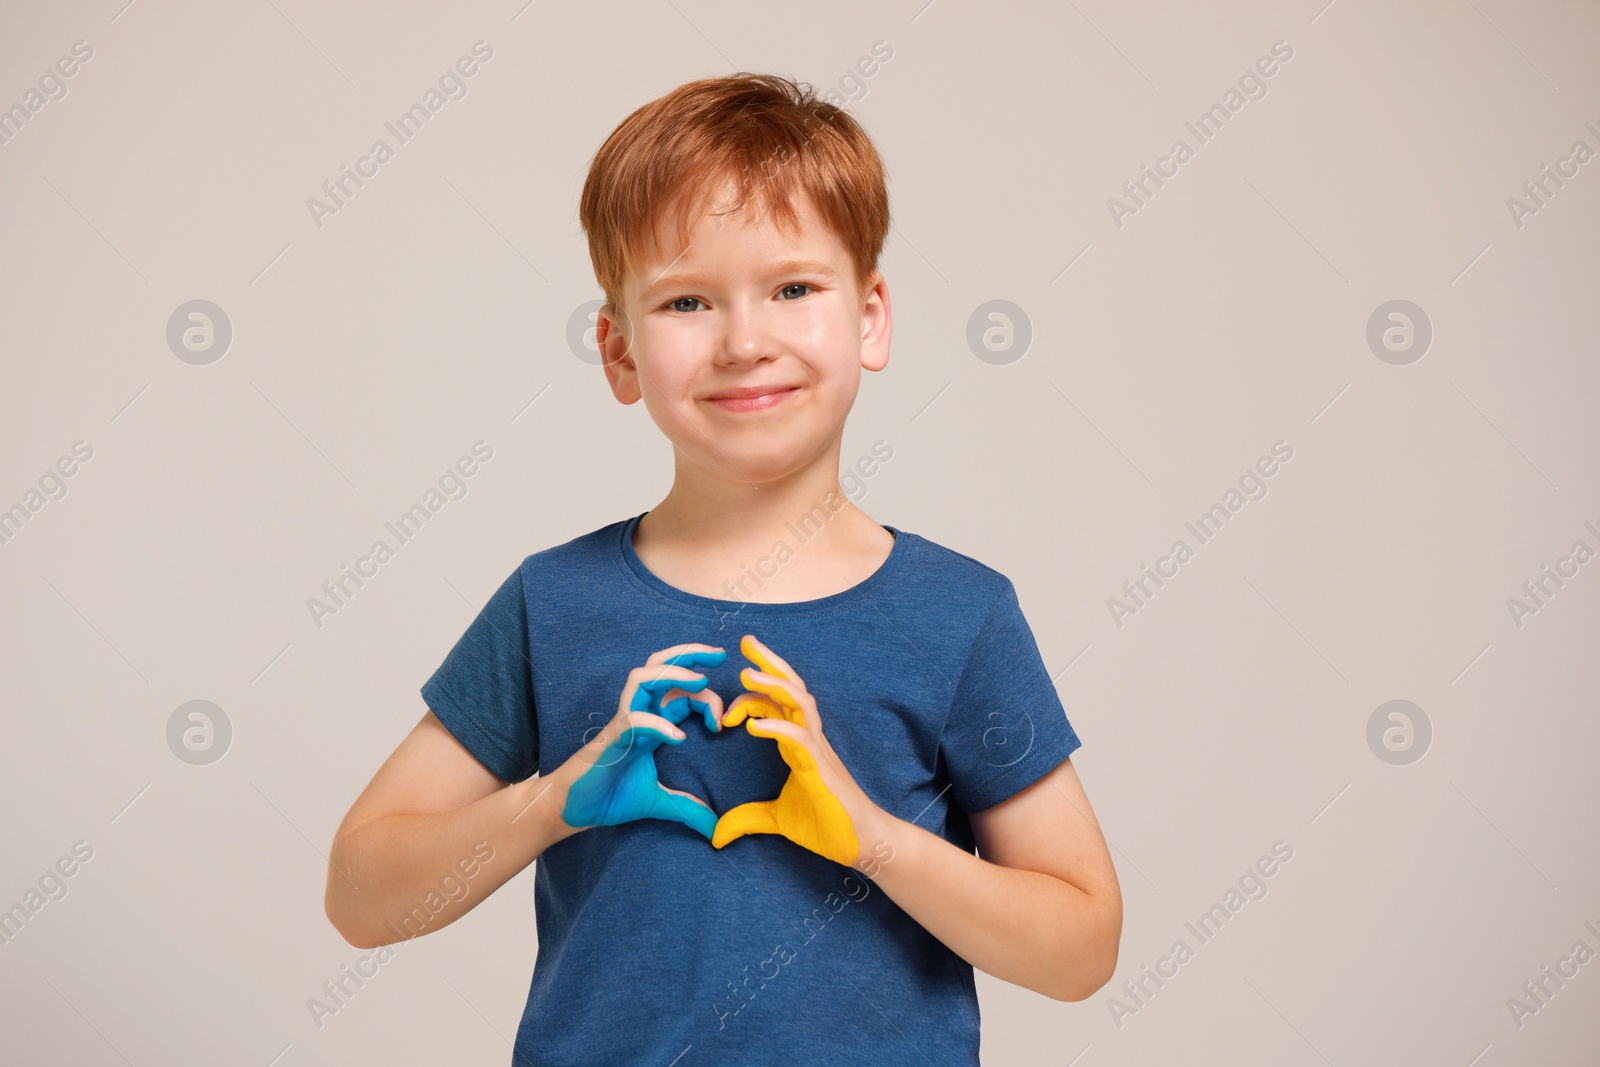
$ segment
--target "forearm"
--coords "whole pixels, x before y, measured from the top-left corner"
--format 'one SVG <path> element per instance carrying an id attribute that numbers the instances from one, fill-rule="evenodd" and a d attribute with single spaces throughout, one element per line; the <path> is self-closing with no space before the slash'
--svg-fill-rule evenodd
<path id="1" fill-rule="evenodd" d="M 1052 875 L 996 865 L 963 850 L 939 836 L 884 812 L 880 821 L 868 829 L 863 855 L 870 856 L 879 840 L 893 848 L 892 859 L 867 869 L 875 884 L 916 921 L 967 962 L 993 976 L 1060 1000 L 1082 1000 L 1106 982 L 1115 964 L 1120 918 L 1109 895 L 1100 898 Z"/>
<path id="2" fill-rule="evenodd" d="M 372 948 L 435 931 L 460 918 L 554 843 L 576 832 L 560 819 L 552 779 L 537 777 L 502 788 L 456 810 L 432 814 L 398 814 L 376 819 L 337 835 L 331 850 L 324 909 L 333 925 L 353 946 Z"/>

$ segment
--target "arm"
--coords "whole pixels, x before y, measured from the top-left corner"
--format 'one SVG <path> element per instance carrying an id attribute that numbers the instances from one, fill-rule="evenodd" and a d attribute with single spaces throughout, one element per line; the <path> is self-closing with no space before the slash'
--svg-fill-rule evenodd
<path id="1" fill-rule="evenodd" d="M 1083 1001 L 1109 981 L 1116 967 L 1122 922 L 1120 887 L 1104 839 L 1069 757 L 1043 778 L 1003 802 L 969 816 L 982 858 L 969 854 L 943 838 L 873 806 L 863 828 L 862 865 L 874 882 L 915 920 L 963 959 L 987 973 L 1061 1001 Z M 870 866 L 865 859 L 880 840 L 892 847 L 891 859 Z"/>
<path id="2" fill-rule="evenodd" d="M 710 838 L 716 817 L 701 799 L 659 784 L 652 752 L 661 744 L 681 744 L 686 734 L 676 725 L 698 707 L 714 729 L 723 703 L 694 668 L 721 663 L 724 651 L 689 643 L 659 651 L 628 675 L 614 718 L 557 769 L 509 786 L 483 765 L 430 710 L 383 765 L 342 822 L 330 851 L 324 910 L 333 926 L 356 948 L 373 948 L 443 928 L 461 917 L 554 844 L 590 826 L 653 818 L 680 822 Z"/>
<path id="3" fill-rule="evenodd" d="M 540 775 L 510 786 L 493 775 L 429 711 L 386 761 L 346 815 L 331 846 L 324 912 L 341 935 L 357 948 L 373 948 L 444 927 L 464 915 L 554 843 L 576 832 L 559 817 L 565 788 L 555 790 L 560 796 L 544 795 L 557 784 Z"/>
<path id="4" fill-rule="evenodd" d="M 888 814 L 865 794 L 827 740 L 821 711 L 793 667 L 749 633 L 740 648 L 760 669 L 740 672 L 747 691 L 732 702 L 722 720 L 725 727 L 744 723 L 749 734 L 772 737 L 792 772 L 777 800 L 742 804 L 719 818 L 712 844 L 719 849 L 747 833 L 779 833 L 816 853 L 861 870 L 907 913 L 964 960 L 990 974 L 1059 1000 L 1080 1001 L 1108 982 L 1115 969 L 1122 922 L 1120 890 L 1105 842 L 1069 756 L 1048 774 L 1010 798 L 969 816 L 982 857 L 973 856 L 941 837 Z"/>

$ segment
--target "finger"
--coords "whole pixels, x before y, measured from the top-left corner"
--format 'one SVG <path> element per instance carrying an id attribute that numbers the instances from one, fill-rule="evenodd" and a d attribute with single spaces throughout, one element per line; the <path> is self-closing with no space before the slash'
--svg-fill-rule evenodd
<path id="1" fill-rule="evenodd" d="M 758 717 L 763 718 L 771 717 L 782 718 L 785 714 L 781 707 L 754 693 L 744 693 L 735 698 L 722 718 L 722 726 L 727 727 L 734 727 L 750 718 Z"/>
<path id="2" fill-rule="evenodd" d="M 782 720 L 766 719 L 760 721 L 751 720 L 746 723 L 747 732 L 754 736 L 771 738 L 776 741 L 780 756 L 794 773 L 815 778 L 820 782 L 820 769 L 810 747 L 812 740 L 808 731 Z"/>
<path id="3" fill-rule="evenodd" d="M 804 689 L 804 685 L 796 671 L 782 658 L 750 634 L 746 634 L 741 640 L 741 651 L 747 659 L 757 664 L 759 668 L 765 672 L 786 680 L 797 682 Z"/>
<path id="4" fill-rule="evenodd" d="M 716 823 L 711 842 L 714 847 L 720 849 L 732 841 L 747 834 L 782 834 L 772 809 L 773 801 L 744 803 L 724 814 Z"/>
<path id="5" fill-rule="evenodd" d="M 709 680 L 706 676 L 681 667 L 663 666 L 636 669 L 635 673 L 639 677 L 630 677 L 629 685 L 639 691 L 646 691 L 658 697 L 674 688 L 680 688 L 686 691 L 699 692 L 709 684 Z M 663 672 L 659 674 L 640 674 L 644 671 Z"/>
<path id="6" fill-rule="evenodd" d="M 811 739 L 809 732 L 802 727 L 781 718 L 752 719 L 746 723 L 747 732 L 755 736 L 782 738 L 806 746 Z"/>
<path id="7" fill-rule="evenodd" d="M 684 734 L 674 726 L 659 727 L 652 724 L 646 725 L 630 725 L 608 748 L 608 752 L 624 753 L 624 759 L 637 759 L 657 749 L 664 743 L 681 744 L 684 739 Z"/>
<path id="8" fill-rule="evenodd" d="M 682 666 L 697 670 L 703 670 L 707 668 L 720 666 L 727 660 L 727 654 L 725 650 L 718 649 L 710 651 L 698 651 L 678 654 L 665 659 L 667 665 Z"/>
<path id="9" fill-rule="evenodd" d="M 696 643 L 689 643 L 674 646 L 653 653 L 646 661 L 647 665 L 671 664 L 687 666 L 719 666 L 725 661 L 727 653 L 722 647 Z"/>
<path id="10" fill-rule="evenodd" d="M 644 729 L 663 734 L 669 743 L 678 743 L 685 739 L 685 733 L 673 723 L 661 716 L 645 712 L 629 712 L 629 727 Z"/>
<path id="11" fill-rule="evenodd" d="M 630 726 L 636 725 L 653 727 L 665 734 L 681 739 L 683 731 L 664 717 L 654 713 L 624 710 L 615 715 L 587 744 L 588 747 L 602 748 L 610 744 Z"/>
<path id="12" fill-rule="evenodd" d="M 746 668 L 740 674 L 741 682 L 748 690 L 763 694 L 792 712 L 786 718 L 805 726 L 804 705 L 799 696 L 793 688 L 794 682 L 766 673 Z M 805 693 L 802 687 L 798 693 Z"/>
<path id="13" fill-rule="evenodd" d="M 690 692 L 699 692 L 708 686 L 709 678 L 683 667 L 671 665 L 654 665 L 633 669 L 624 690 L 622 699 L 629 710 L 658 712 L 664 696 L 675 688 Z"/>
<path id="14" fill-rule="evenodd" d="M 591 767 L 609 767 L 635 759 L 655 750 L 662 744 L 681 744 L 685 737 L 681 730 L 662 717 L 647 713 L 630 712 L 628 719 L 616 718 L 579 752 Z"/>
<path id="15" fill-rule="evenodd" d="M 649 817 L 679 823 L 689 827 L 708 839 L 712 838 L 718 820 L 716 814 L 704 802 L 690 794 L 664 787 L 657 782 L 656 793 Z"/>
<path id="16" fill-rule="evenodd" d="M 663 743 L 681 744 L 686 735 L 680 728 L 662 716 L 644 712 L 629 712 L 627 719 L 613 724 L 617 728 L 606 746 L 606 752 L 620 752 L 631 755 L 627 750 L 641 744 L 648 744 L 642 751 L 652 751 Z"/>
<path id="17" fill-rule="evenodd" d="M 720 732 L 723 709 L 723 702 L 721 697 L 712 690 L 708 689 L 703 692 L 707 700 L 699 707 L 704 716 L 706 727 L 714 732 Z M 691 706 L 697 702 L 690 700 Z"/>
<path id="18" fill-rule="evenodd" d="M 661 706 L 661 714 L 674 723 L 680 723 L 692 713 L 703 714 L 707 729 L 716 732 L 720 730 L 720 721 L 724 710 L 722 698 L 715 691 L 708 688 L 701 693 L 702 699 L 697 699 L 676 688 L 663 695 Z"/>

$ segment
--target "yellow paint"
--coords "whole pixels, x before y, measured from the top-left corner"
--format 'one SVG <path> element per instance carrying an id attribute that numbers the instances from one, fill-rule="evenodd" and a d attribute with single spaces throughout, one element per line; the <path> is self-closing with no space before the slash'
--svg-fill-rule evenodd
<path id="1" fill-rule="evenodd" d="M 818 854 L 845 865 L 854 865 L 861 848 L 843 803 L 824 785 L 815 761 L 803 745 L 783 735 L 758 733 L 753 727 L 755 718 L 779 718 L 805 728 L 804 712 L 782 689 L 754 680 L 748 668 L 741 672 L 741 681 L 747 690 L 763 694 L 771 700 L 751 700 L 740 703 L 724 720 L 724 727 L 745 723 L 748 733 L 777 741 L 780 754 L 792 771 L 776 800 L 744 803 L 723 814 L 716 824 L 711 844 L 718 849 L 747 833 L 776 833 Z M 746 638 L 741 643 L 741 651 L 764 673 L 794 681 L 777 668 Z"/>

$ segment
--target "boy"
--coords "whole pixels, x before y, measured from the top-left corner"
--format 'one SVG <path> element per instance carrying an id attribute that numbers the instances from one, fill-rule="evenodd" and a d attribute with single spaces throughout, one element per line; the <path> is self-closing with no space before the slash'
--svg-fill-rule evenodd
<path id="1" fill-rule="evenodd" d="M 890 219 L 881 160 L 853 118 L 782 78 L 741 74 L 692 82 L 635 111 L 596 153 L 579 208 L 606 303 L 596 327 L 607 379 L 622 404 L 641 400 L 674 447 L 675 482 L 657 507 L 528 557 L 494 595 L 422 690 L 430 710 L 379 771 L 340 826 L 330 856 L 326 913 L 350 944 L 371 948 L 451 923 L 534 860 L 538 957 L 513 1056 L 520 1064 L 978 1064 L 979 1024 L 973 967 L 1062 1001 L 1085 1000 L 1114 973 L 1121 925 L 1119 882 L 1069 756 L 1078 744 L 1008 579 L 978 562 L 911 533 L 877 524 L 843 497 L 838 479 L 842 432 L 862 371 L 886 367 L 891 327 L 887 286 L 876 265 Z M 439 897 L 442 873 L 462 892 Z"/>

